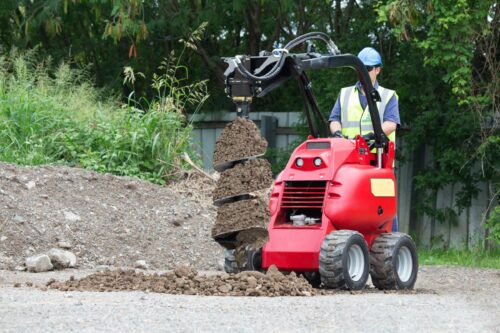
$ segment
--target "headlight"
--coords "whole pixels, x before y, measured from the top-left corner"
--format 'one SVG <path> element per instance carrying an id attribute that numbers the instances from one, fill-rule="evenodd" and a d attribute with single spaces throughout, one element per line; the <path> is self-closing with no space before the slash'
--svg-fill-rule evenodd
<path id="1" fill-rule="evenodd" d="M 295 162 L 296 166 L 298 167 L 302 167 L 304 163 L 303 159 L 301 158 L 297 158 Z"/>
<path id="2" fill-rule="evenodd" d="M 321 158 L 318 157 L 314 159 L 314 165 L 317 167 L 321 166 L 322 162 Z"/>

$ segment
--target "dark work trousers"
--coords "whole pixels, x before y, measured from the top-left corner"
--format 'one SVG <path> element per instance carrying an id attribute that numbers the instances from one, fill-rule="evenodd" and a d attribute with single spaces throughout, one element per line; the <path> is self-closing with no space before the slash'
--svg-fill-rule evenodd
<path id="1" fill-rule="evenodd" d="M 398 219 L 397 212 L 396 210 L 396 214 L 393 220 L 392 231 L 393 232 L 398 232 Z M 396 178 L 396 168 L 394 168 L 394 174 Z M 396 183 L 397 185 L 397 180 Z M 397 187 L 396 188 L 397 190 Z"/>

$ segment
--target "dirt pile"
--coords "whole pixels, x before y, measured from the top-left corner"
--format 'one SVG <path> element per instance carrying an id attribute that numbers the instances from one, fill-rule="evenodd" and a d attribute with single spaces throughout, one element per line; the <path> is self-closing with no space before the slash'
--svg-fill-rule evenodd
<path id="1" fill-rule="evenodd" d="M 242 159 L 252 156 L 264 154 L 267 148 L 267 141 L 261 137 L 259 130 L 253 121 L 239 117 L 237 117 L 234 121 L 228 124 L 224 129 L 216 142 L 213 159 L 214 165 L 230 161 Z"/>
<path id="2" fill-rule="evenodd" d="M 101 272 L 79 279 L 71 278 L 65 282 L 58 282 L 51 280 L 47 283 L 47 287 L 64 291 L 114 291 L 137 290 L 171 294 L 218 296 L 311 296 L 322 292 L 319 290 L 315 290 L 303 277 L 297 276 L 293 272 L 288 275 L 283 275 L 273 265 L 265 274 L 255 271 L 242 272 L 237 274 L 227 274 L 207 276 L 200 274 L 194 269 L 190 267 L 179 267 L 170 272 L 159 274 L 148 274 L 141 272 L 129 270 L 118 270 Z"/>
<path id="3" fill-rule="evenodd" d="M 263 189 L 268 188 L 273 181 L 271 167 L 267 160 L 259 159 L 254 160 L 249 160 L 223 172 L 222 173 L 213 194 L 213 199 L 216 200 L 232 196 L 239 195 Z"/>
<path id="4" fill-rule="evenodd" d="M 97 173 L 77 168 L 58 166 L 26 167 L 0 163 L 0 269 L 13 269 L 17 266 L 22 267 L 26 258 L 35 254 L 44 253 L 50 249 L 64 246 L 76 255 L 79 268 L 91 268 L 100 265 L 133 267 L 137 260 L 144 260 L 151 269 L 171 269 L 180 264 L 195 265 L 198 269 L 213 270 L 222 269 L 223 251 L 220 246 L 211 239 L 211 229 L 215 221 L 216 211 L 209 200 L 216 184 L 202 176 L 188 174 L 185 178 L 167 186 L 160 186 L 136 179 Z"/>

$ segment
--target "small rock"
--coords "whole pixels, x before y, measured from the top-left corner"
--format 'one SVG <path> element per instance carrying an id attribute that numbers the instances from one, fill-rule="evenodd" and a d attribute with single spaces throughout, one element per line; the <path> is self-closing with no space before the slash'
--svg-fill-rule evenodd
<path id="1" fill-rule="evenodd" d="M 7 238 L 6 236 L 1 236 L 0 238 L 0 242 L 2 242 L 8 239 Z"/>
<path id="2" fill-rule="evenodd" d="M 135 268 L 147 270 L 145 269 L 148 269 L 148 265 L 145 260 L 137 260 L 135 263 Z"/>
<path id="3" fill-rule="evenodd" d="M 98 271 L 105 271 L 110 269 L 110 266 L 108 265 L 98 265 L 94 268 Z"/>
<path id="4" fill-rule="evenodd" d="M 71 247 L 72 247 L 70 243 L 65 241 L 59 241 L 57 244 L 58 247 L 64 249 L 71 249 Z"/>
<path id="5" fill-rule="evenodd" d="M 247 278 L 247 282 L 249 287 L 252 288 L 256 288 L 257 286 L 257 279 L 255 277 L 251 276 Z"/>
<path id="6" fill-rule="evenodd" d="M 20 283 L 16 283 L 15 282 L 14 287 L 17 288 L 21 287 L 21 284 Z"/>
<path id="7" fill-rule="evenodd" d="M 48 255 L 44 254 L 39 254 L 26 258 L 25 263 L 27 270 L 31 272 L 43 272 L 48 271 L 53 269 L 53 266 L 50 259 Z"/>
<path id="8" fill-rule="evenodd" d="M 81 220 L 81 217 L 78 215 L 68 211 L 65 211 L 64 214 L 65 219 L 72 222 L 76 222 Z"/>
<path id="9" fill-rule="evenodd" d="M 179 220 L 175 220 L 171 222 L 174 226 L 178 227 L 182 225 L 182 222 Z"/>
<path id="10" fill-rule="evenodd" d="M 178 277 L 186 277 L 191 278 L 197 275 L 198 274 L 196 270 L 194 268 L 187 266 L 179 266 L 174 269 L 174 274 Z"/>
<path id="11" fill-rule="evenodd" d="M 28 182 L 24 185 L 26 189 L 30 190 L 36 187 L 36 183 L 34 181 L 30 181 Z"/>
<path id="12" fill-rule="evenodd" d="M 16 266 L 14 270 L 17 271 L 26 271 L 26 267 L 24 266 Z"/>
<path id="13" fill-rule="evenodd" d="M 223 293 L 227 293 L 231 291 L 232 290 L 232 286 L 229 284 L 225 284 L 220 286 L 219 285 L 218 290 Z"/>
<path id="14" fill-rule="evenodd" d="M 56 248 L 51 248 L 47 253 L 47 254 L 51 261 L 53 265 L 56 269 L 62 269 L 70 267 L 75 267 L 76 265 L 76 256 L 72 252 L 63 250 Z"/>
<path id="15" fill-rule="evenodd" d="M 15 215 L 14 217 L 14 221 L 15 221 L 22 224 L 23 222 L 24 224 L 25 220 L 23 216 L 19 215 Z"/>
<path id="16" fill-rule="evenodd" d="M 131 190 L 135 190 L 137 189 L 137 185 L 136 184 L 131 182 L 132 183 L 129 183 L 125 184 L 125 186 L 126 188 Z"/>

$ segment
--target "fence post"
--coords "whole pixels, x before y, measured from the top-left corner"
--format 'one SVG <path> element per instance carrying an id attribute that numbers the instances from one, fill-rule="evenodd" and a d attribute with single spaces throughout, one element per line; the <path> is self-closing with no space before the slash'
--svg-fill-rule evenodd
<path id="1" fill-rule="evenodd" d="M 261 119 L 261 135 L 267 140 L 268 144 L 268 148 L 276 148 L 276 137 L 278 124 L 278 120 L 276 117 L 272 116 L 262 116 Z M 275 162 L 275 159 L 276 158 L 272 157 L 268 159 L 271 164 Z"/>

